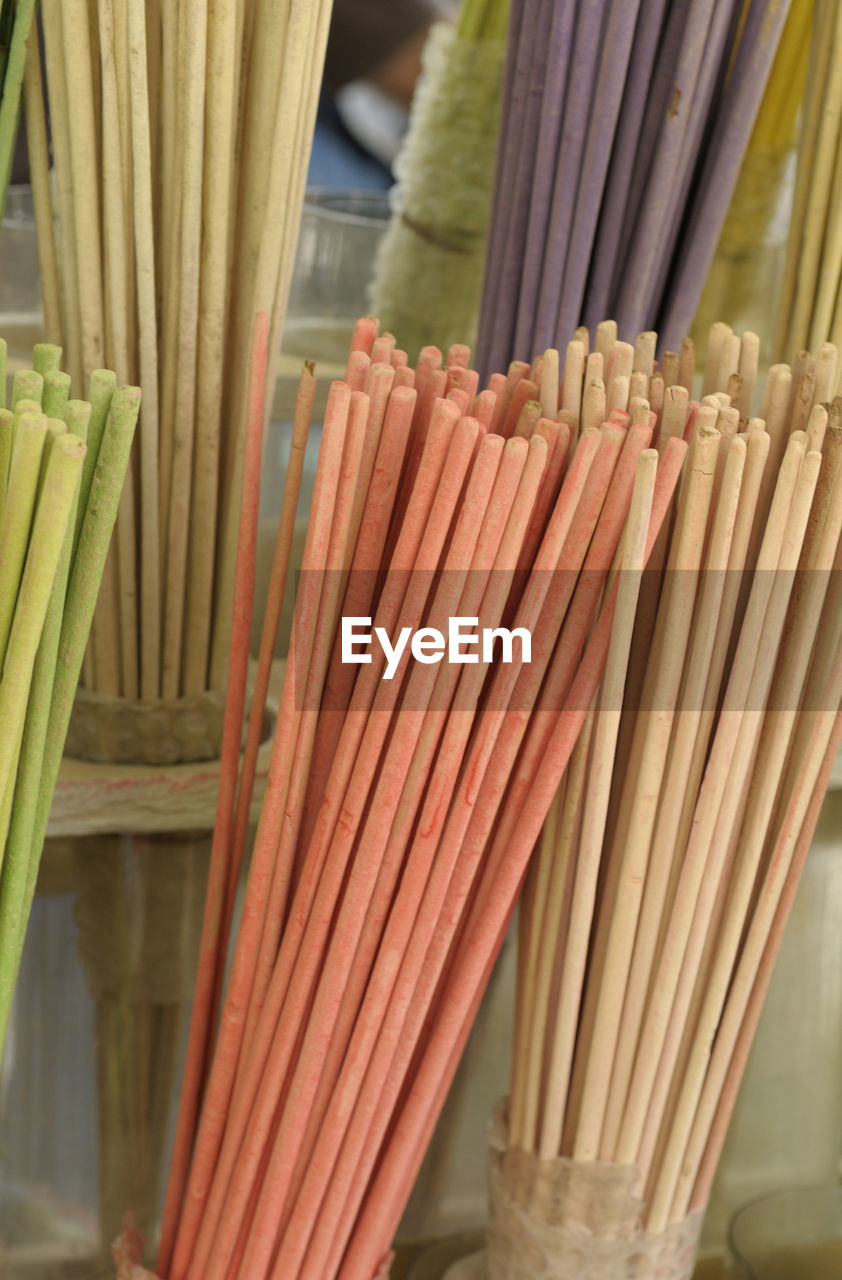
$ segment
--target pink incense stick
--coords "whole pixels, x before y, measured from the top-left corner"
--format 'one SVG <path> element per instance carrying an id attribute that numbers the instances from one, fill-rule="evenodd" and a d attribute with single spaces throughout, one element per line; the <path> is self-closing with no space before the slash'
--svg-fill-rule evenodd
<path id="1" fill-rule="evenodd" d="M 487 432 L 491 432 L 496 413 L 497 397 L 493 391 L 486 390 L 476 395 L 470 412 L 481 424 Z"/>
<path id="2" fill-rule="evenodd" d="M 355 832 L 351 811 L 359 822 L 390 717 L 369 709 L 376 688 L 375 705 L 393 703 L 394 693 L 382 694 L 381 665 L 376 662 L 362 668 L 357 686 L 371 691 L 361 698 L 362 710 L 351 708 L 332 769 L 329 790 L 319 816 L 265 1003 L 265 1016 L 256 1022 L 254 1039 L 232 1102 L 213 1189 L 193 1256 L 196 1277 L 219 1274 L 233 1241 L 250 1179 L 236 1177 L 229 1189 L 227 1184 L 258 1088 L 263 1082 L 276 1098 L 281 1085 L 271 1081 L 284 1076 L 293 1046 L 289 1042 L 302 1016 L 287 1006 L 293 996 L 297 1002 L 309 993 L 331 918 Z M 392 632 L 400 612 L 407 625 L 418 626 L 430 580 L 447 531 L 476 436 L 470 425 L 452 427 L 456 408 L 439 401 L 410 507 L 386 587 L 389 597 L 378 610 L 377 620 Z M 414 551 L 414 574 L 403 570 L 409 551 Z M 213 1245 L 212 1273 L 204 1268 Z M 344 794 L 343 825 L 336 826 Z M 265 1070 L 272 1049 L 272 1076 Z M 279 1042 L 272 1045 L 277 1026 Z M 279 1020 L 282 1007 L 287 1015 Z"/>
<path id="3" fill-rule="evenodd" d="M 448 368 L 458 366 L 467 369 L 470 363 L 471 349 L 467 344 L 455 343 L 449 347 L 445 364 Z"/>
<path id="4" fill-rule="evenodd" d="M 448 795 L 454 786 L 486 671 L 477 665 L 466 668 L 459 687 L 458 707 L 449 711 L 438 703 L 420 757 L 416 755 L 389 843 L 400 854 L 405 847 L 425 784 L 428 788 L 423 811 L 376 965 L 355 1023 L 349 1024 L 354 1036 L 324 1122 L 316 1127 L 314 1153 L 301 1168 L 303 1184 L 276 1260 L 276 1275 L 299 1267 L 316 1274 L 324 1262 L 315 1243 L 302 1263 L 309 1232 L 325 1192 L 341 1207 L 347 1187 L 341 1184 L 334 1163 L 388 1005 L 396 975 L 390 957 L 404 953 L 411 942 L 417 903 L 427 878 L 436 842 L 430 835 L 431 824 L 446 811 Z M 499 622 L 519 545 L 536 495 L 547 448 L 542 440 L 530 446 L 526 469 L 513 441 L 507 444 L 504 463 L 510 462 L 507 475 L 502 465 L 490 511 L 487 553 L 495 559 L 494 579 L 488 581 L 489 560 L 478 582 L 476 559 L 459 609 L 460 615 L 479 616 L 481 628 Z M 432 754 L 443 731 L 445 735 L 431 774 Z M 486 581 L 491 598 L 479 604 Z M 321 1249 L 330 1245 L 330 1234 L 321 1234 Z M 386 907 L 389 903 L 394 882 L 383 893 Z M 374 955 L 371 951 L 365 958 L 366 975 Z M 454 684 L 454 670 L 444 678 Z"/>
<path id="5" fill-rule="evenodd" d="M 225 964 L 238 883 L 246 844 L 258 754 L 263 735 L 267 698 L 288 571 L 299 494 L 316 386 L 312 364 L 307 364 L 302 372 L 296 404 L 280 521 L 278 528 L 266 600 L 264 619 L 238 792 L 222 934 L 225 941 L 219 950 L 214 997 L 215 1007 L 221 1003 Z"/>
<path id="6" fill-rule="evenodd" d="M 415 392 L 407 388 L 394 390 L 390 397 L 378 446 L 378 452 L 360 526 L 360 531 L 342 608 L 343 616 L 369 617 L 374 601 L 378 571 L 383 561 L 384 549 L 395 502 L 416 400 Z M 312 834 L 316 812 L 321 801 L 350 699 L 357 670 L 353 665 L 339 661 L 340 639 L 337 637 L 325 687 L 324 704 L 318 727 L 310 773 L 310 781 L 301 841 L 306 850 Z"/>
<path id="7" fill-rule="evenodd" d="M 363 351 L 352 351 L 349 356 L 345 381 L 351 390 L 364 391 L 372 362 L 369 356 Z"/>
<path id="8" fill-rule="evenodd" d="M 538 400 L 539 389 L 536 383 L 527 378 L 520 378 L 515 386 L 508 402 L 505 415 L 501 429 L 501 434 L 508 439 L 514 434 L 520 416 L 527 401 Z"/>
<path id="9" fill-rule="evenodd" d="M 517 770 L 510 779 L 507 804 L 508 821 L 500 829 L 506 835 L 511 835 L 520 807 L 538 768 L 552 730 L 555 710 L 562 705 L 569 689 L 626 520 L 641 452 L 648 447 L 651 434 L 650 428 L 639 425 L 630 429 L 624 441 L 584 563 L 582 575 L 576 585 L 557 654 L 541 690 L 535 712 L 530 722 L 530 740 L 519 760 Z"/>
<path id="10" fill-rule="evenodd" d="M 385 753 L 375 791 L 345 887 L 315 997 L 283 1107 L 283 1117 L 278 1138 L 263 1183 L 246 1262 L 249 1274 L 257 1274 L 264 1261 L 257 1239 L 269 1246 L 278 1225 L 278 1206 L 285 1204 L 313 1103 L 326 1048 L 334 1038 L 348 971 L 348 959 L 358 949 L 389 840 L 391 827 L 440 673 L 440 667 L 418 664 L 411 670 L 401 710 L 400 731 L 393 734 Z M 503 448 L 501 438 L 485 437 L 479 448 L 449 554 L 429 615 L 429 625 L 441 630 L 455 613 L 476 547 Z M 519 460 L 517 480 L 527 452 L 523 446 Z"/>
<path id="11" fill-rule="evenodd" d="M 355 324 L 349 349 L 349 356 L 358 351 L 362 351 L 369 357 L 379 329 L 379 322 L 377 318 L 368 316 L 358 319 Z M 345 381 L 348 382 L 347 367 Z"/>
<path id="12" fill-rule="evenodd" d="M 394 335 L 387 333 L 383 333 L 376 338 L 371 350 L 371 359 L 372 363 L 383 363 L 390 364 L 392 351 L 394 350 L 396 343 Z"/>
<path id="13" fill-rule="evenodd" d="M 332 1222 L 318 1229 L 324 1238 L 330 1238 L 340 1219 L 351 1225 L 368 1176 L 366 1162 L 374 1158 L 426 1016 L 462 907 L 448 907 L 444 932 L 430 950 L 455 868 L 475 866 L 483 847 L 465 857 L 463 841 L 485 765 L 500 735 L 506 736 L 527 714 L 520 701 L 513 710 L 505 710 L 514 685 L 519 682 L 508 667 L 498 667 L 491 694 L 461 774 L 455 798 L 448 811 L 445 805 L 436 805 L 437 820 L 432 826 L 428 820 L 430 844 L 436 855 L 401 972 L 401 983 L 380 1032 L 365 1091 L 357 1106 L 357 1124 L 350 1129 L 344 1147 L 345 1177 L 336 1168 L 332 1177 L 337 1187 L 354 1187 L 348 1195 L 355 1200 L 349 1215 L 348 1205 L 333 1204 Z M 565 539 L 559 558 L 584 559 L 587 537 L 579 528 L 579 517 L 589 510 L 599 510 L 611 476 L 619 443 L 604 438 L 581 486 L 574 530 L 570 530 L 571 547 Z M 546 597 L 548 572 L 538 572 L 530 583 L 535 597 Z M 532 664 L 538 668 L 537 684 L 549 659 L 549 653 L 538 655 L 533 644 Z M 460 891 L 467 896 L 473 876 L 462 876 Z M 529 620 L 531 607 L 527 604 L 523 614 Z M 461 726 L 457 718 L 452 731 L 458 733 Z M 517 625 L 528 625 L 520 614 Z"/>
<path id="14" fill-rule="evenodd" d="M 213 1170 L 240 1050 L 243 1019 L 250 995 L 263 912 L 271 878 L 286 793 L 286 783 L 297 730 L 294 652 L 297 632 L 306 641 L 315 626 L 322 583 L 318 573 L 307 572 L 296 602 L 297 624 L 294 628 L 281 698 L 281 708 L 271 754 L 267 790 L 255 842 L 241 923 L 213 1061 L 197 1132 L 195 1150 L 180 1216 L 174 1254 L 165 1272 L 174 1280 L 186 1274 L 204 1198 Z M 351 394 L 345 383 L 332 383 L 327 406 L 304 555 L 304 567 L 315 570 L 325 561 L 331 521 L 332 495 L 337 487 Z M 184 1131 L 185 1135 L 194 1132 L 195 1117 Z"/>
<path id="15" fill-rule="evenodd" d="M 645 555 L 649 511 L 654 487 L 656 455 L 651 450 L 644 458 L 640 497 L 646 516 L 636 528 L 625 563 L 630 572 L 618 575 L 593 631 L 568 700 L 560 715 L 542 768 L 536 776 L 514 844 L 503 850 L 496 839 L 490 853 L 499 872 L 481 898 L 472 929 L 463 935 L 463 941 L 407 1099 L 377 1171 L 360 1218 L 341 1233 L 346 1238 L 352 1229 L 354 1233 L 338 1275 L 343 1280 L 370 1273 L 385 1250 L 384 1235 L 392 1230 L 393 1205 L 389 1189 L 393 1181 L 400 1181 L 406 1153 L 417 1149 L 418 1138 L 427 1121 L 430 1103 L 438 1095 L 442 1077 L 447 1074 L 452 1052 L 496 951 L 523 875 L 605 667 L 619 591 L 623 592 L 622 608 L 627 608 L 636 596 Z"/>
<path id="16" fill-rule="evenodd" d="M 460 365 L 452 365 L 447 368 L 448 383 L 447 388 L 448 392 L 455 386 L 467 392 L 471 400 L 478 394 L 479 375 L 476 371 Z"/>
<path id="17" fill-rule="evenodd" d="M 169 1266 L 190 1163 L 192 1143 L 200 1101 L 207 1077 L 215 1022 L 213 997 L 221 938 L 220 933 L 228 876 L 246 687 L 253 606 L 268 340 L 268 314 L 259 312 L 253 324 L 249 378 L 242 500 L 239 522 L 232 629 L 215 824 L 187 1052 L 177 1126 L 164 1211 L 159 1258 L 159 1270 Z"/>
<path id="18" fill-rule="evenodd" d="M 263 926 L 252 985 L 252 994 L 243 1037 L 242 1054 L 247 1055 L 257 1014 L 262 1005 L 276 957 L 287 909 L 304 797 L 315 736 L 317 718 L 340 612 L 344 581 L 342 571 L 350 560 L 356 538 L 354 526 L 359 487 L 371 473 L 377 440 L 370 430 L 370 401 L 363 392 L 352 392 L 341 467 L 334 499 L 333 520 L 323 569 L 317 571 L 324 578 L 306 675 L 300 691 L 298 736 L 290 766 L 285 805 L 285 816 L 275 854 L 275 868 L 264 910 Z M 363 462 L 365 445 L 372 455 L 367 462 Z"/>
<path id="19" fill-rule="evenodd" d="M 491 428 L 495 433 L 501 433 L 501 429 L 510 396 L 507 386 L 507 377 L 501 373 L 495 373 L 490 376 L 487 390 L 496 395 L 495 413 Z"/>

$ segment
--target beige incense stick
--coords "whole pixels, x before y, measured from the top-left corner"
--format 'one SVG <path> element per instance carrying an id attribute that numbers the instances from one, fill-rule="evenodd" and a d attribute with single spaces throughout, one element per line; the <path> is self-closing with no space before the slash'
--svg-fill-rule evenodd
<path id="1" fill-rule="evenodd" d="M 559 358 L 559 352 L 551 348 L 544 352 L 540 383 L 540 399 L 543 416 L 554 420 L 560 408 L 570 408 L 566 403 L 559 404 L 560 373 Z M 568 365 L 565 361 L 565 376 L 567 376 Z M 579 376 L 579 388 L 581 385 L 581 370 Z M 582 356 L 584 359 L 584 351 L 582 347 Z M 574 381 L 576 375 L 572 374 Z"/>
<path id="2" fill-rule="evenodd" d="M 106 0 L 98 0 L 99 31 L 102 71 L 103 121 L 103 206 L 107 303 L 105 310 L 105 354 L 108 367 L 113 368 L 121 385 L 133 380 L 129 333 L 132 263 L 126 232 L 123 197 L 123 173 L 128 167 L 128 156 L 122 153 L 117 83 L 113 6 Z M 137 642 L 137 607 L 134 490 L 131 475 L 121 497 L 116 536 L 118 565 L 121 686 L 124 696 L 135 700 L 139 693 Z"/>
<path id="3" fill-rule="evenodd" d="M 247 273 L 241 286 L 243 299 L 251 288 L 251 305 L 246 304 L 245 316 L 264 309 L 270 313 L 270 379 L 276 366 L 287 293 L 291 279 L 309 152 L 304 140 L 312 135 L 317 103 L 316 69 L 322 65 L 331 7 L 323 0 L 316 6 L 304 0 L 292 0 L 283 45 L 284 61 L 272 136 L 265 152 L 259 153 L 252 137 L 252 162 L 265 172 L 267 152 L 270 158 L 263 199 L 263 220 L 252 275 Z M 222 532 L 217 577 L 218 584 L 211 663 L 211 684 L 215 683 L 227 647 L 226 638 L 233 583 L 235 525 L 230 491 L 224 490 L 221 506 Z M 235 412 L 237 403 L 237 376 L 232 378 Z M 234 458 L 234 478 L 239 472 L 240 458 Z M 242 312 L 235 307 L 235 324 Z"/>
<path id="4" fill-rule="evenodd" d="M 72 187 L 75 239 L 74 250 L 78 271 L 79 309 L 82 362 L 86 371 L 102 367 L 104 360 L 103 287 L 101 265 L 99 190 L 99 169 L 97 149 L 97 118 L 94 88 L 94 73 L 87 0 L 63 0 L 61 32 L 67 91 L 68 129 L 74 176 Z"/>
<path id="5" fill-rule="evenodd" d="M 553 1158 L 559 1153 L 587 952 L 611 782 L 611 776 L 647 533 L 657 455 L 653 449 L 642 452 L 629 518 L 622 572 L 605 674 L 601 686 L 600 703 L 593 730 L 591 765 L 587 780 L 571 912 L 557 1016 L 548 1068 L 551 1085 L 541 1126 L 539 1153 L 545 1158 Z"/>
<path id="6" fill-rule="evenodd" d="M 621 815 L 618 837 L 624 843 L 622 861 L 618 851 L 611 858 L 621 869 L 602 970 L 574 1152 L 576 1159 L 594 1159 L 601 1150 L 601 1136 L 630 960 L 632 954 L 657 807 L 693 609 L 698 567 L 701 562 L 720 437 L 714 426 L 702 425 L 693 448 L 657 624 L 653 653 L 655 677 L 644 690 L 644 712 L 639 722 L 642 730 L 631 752 L 640 763 L 633 773 L 637 803 L 630 806 L 627 823 Z"/>
<path id="7" fill-rule="evenodd" d="M 158 698 L 160 691 L 160 580 L 158 454 L 158 364 L 151 144 L 149 126 L 149 105 L 146 76 L 146 0 L 128 0 L 128 55 L 130 64 L 132 177 L 137 302 L 138 306 L 138 353 L 140 381 L 144 389 L 144 399 L 139 428 L 140 486 L 143 516 L 143 534 L 141 541 L 141 694 L 145 700 Z"/>
<path id="8" fill-rule="evenodd" d="M 175 390 L 172 468 L 169 480 L 169 514 L 167 538 L 162 685 L 163 697 L 174 698 L 182 691 L 181 672 L 191 494 L 196 400 L 196 370 L 199 324 L 204 128 L 204 96 L 208 11 L 204 0 L 185 0 L 180 9 L 179 43 L 183 52 L 181 64 L 183 114 L 179 158 L 182 185 L 179 248 L 181 291 L 179 301 L 177 356 L 178 377 Z"/>
<path id="9" fill-rule="evenodd" d="M 746 457 L 746 442 L 738 438 L 732 441 L 728 453 L 728 463 L 708 549 L 698 608 L 693 620 L 692 637 L 682 691 L 682 698 L 670 751 L 668 768 L 662 788 L 638 932 L 623 1006 L 621 1026 L 614 1063 L 603 1137 L 603 1149 L 614 1152 L 646 998 L 651 988 L 652 963 L 655 958 L 660 924 L 671 901 L 670 884 L 674 868 L 681 863 L 675 843 L 684 792 L 701 714 L 724 588 Z"/>
<path id="10" fill-rule="evenodd" d="M 233 180 L 237 86 L 237 5 L 212 0 L 208 7 L 208 30 L 206 98 L 205 173 L 214 175 L 203 189 L 203 232 L 201 250 L 200 324 L 198 338 L 197 393 L 192 502 L 190 516 L 190 550 L 185 649 L 184 687 L 186 694 L 200 693 L 207 685 L 212 608 L 224 366 L 219 356 L 227 311 L 229 228 L 232 202 L 236 199 Z"/>
<path id="11" fill-rule="evenodd" d="M 49 342 L 58 342 L 62 331 L 60 291 L 56 255 L 50 187 L 50 167 L 40 55 L 38 40 L 28 41 L 25 79 L 24 84 L 27 143 L 38 246 L 39 275 L 44 312 L 45 333 Z"/>
<path id="12" fill-rule="evenodd" d="M 73 161 L 71 156 L 69 115 L 67 99 L 68 92 L 62 47 L 62 11 L 59 0 L 43 0 L 42 9 L 46 68 L 49 91 L 51 124 L 54 134 L 54 162 L 59 211 L 58 228 L 59 257 L 64 267 L 61 284 L 62 335 L 66 351 L 67 365 L 77 394 L 83 394 L 83 373 L 80 323 L 79 318 L 79 266 L 75 253 L 76 234 L 73 201 Z"/>
<path id="13" fill-rule="evenodd" d="M 179 148 L 183 135 L 184 107 L 180 96 L 183 77 L 179 75 L 179 67 L 184 59 L 180 45 L 182 25 L 179 21 L 179 6 L 165 3 L 161 5 L 161 150 L 158 166 L 159 180 L 158 209 L 171 211 L 160 226 L 160 267 L 157 276 L 160 354 L 159 433 L 159 467 L 161 576 L 166 581 L 166 550 L 168 545 L 178 355 L 177 339 L 181 284 L 178 244 L 181 224 L 182 167 Z"/>

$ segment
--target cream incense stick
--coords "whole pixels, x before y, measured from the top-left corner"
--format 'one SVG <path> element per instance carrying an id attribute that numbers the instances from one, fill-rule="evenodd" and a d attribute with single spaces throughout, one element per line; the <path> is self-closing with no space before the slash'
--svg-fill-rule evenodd
<path id="1" fill-rule="evenodd" d="M 150 701 L 222 689 L 225 679 L 242 473 L 250 331 L 256 310 L 269 314 L 270 342 L 266 389 L 273 382 L 293 261 L 331 7 L 327 0 L 315 5 L 182 0 L 159 6 L 78 2 L 67 10 L 49 0 L 44 9 L 46 83 L 41 86 L 34 57 L 29 86 L 35 156 L 43 153 L 43 95 L 46 91 L 53 134 L 56 185 L 50 193 L 38 168 L 39 238 L 45 287 L 58 283 L 45 303 L 49 318 L 59 307 L 53 334 L 65 347 L 75 395 L 83 394 L 86 379 L 107 359 L 123 379 L 142 380 L 146 394 L 133 482 L 126 488 L 116 552 L 109 566 L 86 676 L 93 691 Z"/>

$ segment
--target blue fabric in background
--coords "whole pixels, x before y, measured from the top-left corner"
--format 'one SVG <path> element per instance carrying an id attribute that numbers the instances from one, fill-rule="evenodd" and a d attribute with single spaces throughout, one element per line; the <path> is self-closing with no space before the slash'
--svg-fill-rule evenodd
<path id="1" fill-rule="evenodd" d="M 350 190 L 388 190 L 393 184 L 393 178 L 388 169 L 361 147 L 345 126 L 331 97 L 323 92 L 320 101 L 307 182 L 307 187 Z"/>

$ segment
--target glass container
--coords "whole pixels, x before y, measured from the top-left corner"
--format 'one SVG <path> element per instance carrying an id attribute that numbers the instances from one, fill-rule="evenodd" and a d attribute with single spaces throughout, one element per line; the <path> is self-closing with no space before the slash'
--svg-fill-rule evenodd
<path id="1" fill-rule="evenodd" d="M 0 227 L 0 336 L 6 339 L 8 346 L 8 371 L 10 376 L 18 367 L 30 365 L 33 345 L 43 338 L 43 318 L 39 287 L 38 260 L 31 189 L 27 186 L 11 186 Z"/>
<path id="2" fill-rule="evenodd" d="M 736 1213 L 730 1224 L 728 1238 L 728 1274 L 735 1280 L 838 1280 L 842 1273 L 842 1186 L 831 1184 L 797 1187 L 769 1194 L 745 1206 Z"/>
<path id="3" fill-rule="evenodd" d="M 108 1248 L 129 1209 L 150 1243 L 154 1242 L 194 978 L 210 843 L 209 834 L 171 833 L 164 835 L 83 836 L 46 841 L 0 1078 L 0 1270 L 5 1280 L 44 1280 L 82 1275 L 88 1280 L 111 1274 Z"/>
<path id="4" fill-rule="evenodd" d="M 282 346 L 286 355 L 323 360 L 344 369 L 349 342 L 355 321 L 368 310 L 370 285 L 373 262 L 389 216 L 386 193 L 311 189 L 305 199 Z"/>
<path id="5" fill-rule="evenodd" d="M 842 791 L 832 790 L 827 796 L 792 911 L 719 1166 L 708 1209 L 703 1234 L 703 1249 L 723 1251 L 727 1221 L 739 1205 L 784 1185 L 828 1182 L 837 1178 L 842 1140 L 842 849 Z"/>

